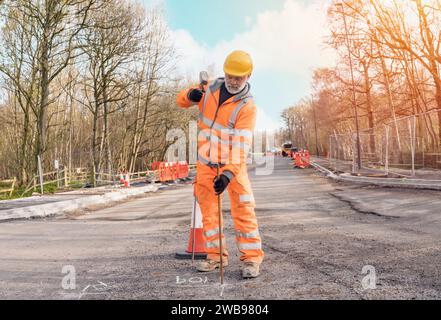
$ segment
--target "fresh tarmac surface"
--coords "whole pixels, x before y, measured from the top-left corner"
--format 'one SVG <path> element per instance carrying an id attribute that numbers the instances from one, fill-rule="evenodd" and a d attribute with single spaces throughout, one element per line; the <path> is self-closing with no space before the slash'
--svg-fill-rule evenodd
<path id="1" fill-rule="evenodd" d="M 225 286 L 219 286 L 219 271 L 206 274 L 196 272 L 189 261 L 174 259 L 175 252 L 187 248 L 192 202 L 192 184 L 171 186 L 155 193 L 108 208 L 53 218 L 5 222 L 0 224 L 0 299 L 302 299 L 441 299 L 441 293 L 441 192 L 433 191 L 368 187 L 337 183 L 328 180 L 312 169 L 294 170 L 289 159 L 277 158 L 273 174 L 256 176 L 252 168 L 250 175 L 257 205 L 256 210 L 266 256 L 261 268 L 261 277 L 245 281 L 240 277 L 238 252 L 235 243 L 227 196 L 224 200 L 225 229 L 230 255 L 230 264 L 225 270 Z"/>

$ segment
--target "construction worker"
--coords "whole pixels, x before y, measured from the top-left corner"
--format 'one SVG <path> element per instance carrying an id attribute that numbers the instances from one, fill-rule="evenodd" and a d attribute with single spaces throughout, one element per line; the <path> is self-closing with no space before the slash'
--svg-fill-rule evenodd
<path id="1" fill-rule="evenodd" d="M 253 69 L 253 63 L 249 54 L 242 51 L 233 51 L 226 59 L 224 65 L 225 78 L 219 78 L 210 82 L 202 89 L 196 86 L 182 91 L 178 94 L 177 103 L 181 108 L 188 108 L 193 105 L 199 105 L 198 138 L 198 156 L 196 182 L 196 196 L 202 210 L 204 234 L 206 241 L 207 260 L 201 261 L 197 266 L 197 270 L 203 272 L 212 271 L 220 267 L 219 226 L 218 198 L 227 188 L 231 205 L 231 213 L 235 226 L 237 246 L 241 253 L 242 268 L 242 277 L 247 278 L 253 278 L 259 276 L 259 268 L 264 256 L 254 209 L 255 203 L 247 172 L 246 159 L 252 143 L 252 135 L 255 126 L 256 108 L 250 90 L 249 79 Z M 225 239 L 222 231 L 222 240 L 223 266 L 228 266 L 228 253 L 225 243 Z M 218 167 L 220 174 L 218 179 L 217 174 Z"/>

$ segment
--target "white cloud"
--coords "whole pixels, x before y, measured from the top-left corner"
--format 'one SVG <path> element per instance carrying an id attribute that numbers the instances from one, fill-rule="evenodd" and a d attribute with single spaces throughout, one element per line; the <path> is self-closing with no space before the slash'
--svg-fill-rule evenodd
<path id="1" fill-rule="evenodd" d="M 179 52 L 188 58 L 183 64 L 186 73 L 189 68 L 200 70 L 214 63 L 217 72 L 221 73 L 221 67 L 226 55 L 230 52 L 239 48 L 250 52 L 255 63 L 256 71 L 291 72 L 300 75 L 309 75 L 312 68 L 329 64 L 333 61 L 334 57 L 331 51 L 323 51 L 323 37 L 326 33 L 326 5 L 328 1 L 318 0 L 306 5 L 300 3 L 293 0 L 286 0 L 283 9 L 279 11 L 270 11 L 259 14 L 253 25 L 250 17 L 247 17 L 248 24 L 252 24 L 249 31 L 237 35 L 230 41 L 222 41 L 212 48 L 205 47 L 196 42 L 188 31 L 184 30 L 172 31 Z"/>
<path id="2" fill-rule="evenodd" d="M 277 122 L 272 119 L 265 111 L 265 110 L 259 107 L 257 107 L 256 126 L 256 130 L 260 130 L 275 131 L 280 128 L 283 124 L 281 122 Z"/>
<path id="3" fill-rule="evenodd" d="M 291 74 L 295 77 L 304 79 L 305 83 L 309 83 L 312 71 L 315 68 L 333 64 L 334 58 L 332 51 L 323 49 L 323 37 L 327 34 L 326 19 L 326 10 L 329 0 L 318 0 L 312 1 L 308 4 L 302 4 L 294 0 L 286 0 L 283 9 L 279 11 L 269 11 L 261 13 L 254 19 L 246 17 L 249 31 L 235 35 L 230 41 L 222 41 L 213 47 L 202 45 L 196 41 L 187 30 L 177 30 L 171 31 L 175 46 L 180 57 L 179 66 L 179 71 L 182 75 L 196 77 L 200 70 L 206 70 L 208 66 L 215 66 L 215 75 L 222 75 L 222 65 L 227 54 L 233 50 L 240 49 L 247 51 L 252 55 L 255 67 L 253 78 L 259 77 L 259 73 L 272 74 L 277 78 L 277 74 Z M 279 123 L 269 116 L 265 110 L 270 110 L 275 106 L 260 105 L 257 123 L 258 128 L 274 129 L 280 127 Z"/>
<path id="4" fill-rule="evenodd" d="M 253 21 L 252 17 L 248 16 L 246 16 L 245 19 L 245 24 L 248 28 L 249 27 L 252 25 Z"/>
<path id="5" fill-rule="evenodd" d="M 208 48 L 201 46 L 192 36 L 188 31 L 180 29 L 182 30 L 171 30 L 171 39 L 175 47 L 178 60 L 177 68 L 179 73 L 184 74 L 190 74 L 195 75 L 202 70 L 206 70 L 207 66 L 211 64 L 212 59 L 209 59 L 209 52 Z"/>

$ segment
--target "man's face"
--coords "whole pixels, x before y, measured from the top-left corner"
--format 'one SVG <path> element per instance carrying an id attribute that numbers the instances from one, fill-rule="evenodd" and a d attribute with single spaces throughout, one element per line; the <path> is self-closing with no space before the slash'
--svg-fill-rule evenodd
<path id="1" fill-rule="evenodd" d="M 244 89 L 248 80 L 249 80 L 250 76 L 248 75 L 240 77 L 225 74 L 225 84 L 227 89 L 229 93 L 234 94 L 238 93 Z"/>

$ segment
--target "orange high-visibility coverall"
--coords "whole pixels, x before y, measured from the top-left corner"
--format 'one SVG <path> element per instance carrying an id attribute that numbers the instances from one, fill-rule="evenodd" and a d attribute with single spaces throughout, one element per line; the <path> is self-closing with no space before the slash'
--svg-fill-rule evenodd
<path id="1" fill-rule="evenodd" d="M 199 104 L 198 137 L 198 156 L 196 182 L 196 196 L 202 210 L 204 234 L 206 239 L 205 245 L 208 259 L 220 261 L 219 236 L 219 218 L 217 197 L 213 186 L 217 171 L 216 166 L 220 166 L 220 174 L 226 175 L 230 180 L 227 190 L 229 194 L 231 206 L 231 214 L 234 222 L 236 234 L 236 242 L 241 253 L 240 260 L 261 263 L 264 256 L 254 209 L 255 203 L 247 172 L 246 159 L 252 143 L 252 134 L 254 130 L 256 115 L 256 108 L 251 95 L 249 85 L 240 93 L 225 101 L 222 105 L 218 106 L 220 87 L 225 82 L 224 78 L 218 78 L 207 85 L 206 90 Z M 188 99 L 188 93 L 192 88 L 181 91 L 178 95 L 177 104 L 184 109 L 196 104 Z M 223 236 L 222 243 L 222 248 L 224 260 L 228 258 L 228 253 Z"/>

